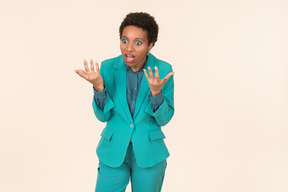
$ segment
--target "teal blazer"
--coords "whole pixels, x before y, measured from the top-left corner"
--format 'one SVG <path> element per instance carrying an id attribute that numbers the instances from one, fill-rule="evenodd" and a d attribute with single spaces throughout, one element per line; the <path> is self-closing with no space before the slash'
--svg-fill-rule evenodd
<path id="1" fill-rule="evenodd" d="M 100 73 L 103 79 L 107 94 L 107 100 L 103 111 L 98 107 L 93 96 L 93 102 L 92 104 L 95 115 L 97 119 L 103 122 L 107 122 L 106 125 L 101 134 L 101 138 L 97 147 L 96 152 L 100 161 L 109 166 L 114 167 L 118 167 L 123 163 L 130 140 L 132 137 L 132 143 L 137 165 L 144 168 L 153 166 L 161 161 L 166 159 L 169 155 L 167 148 L 163 140 L 165 137 L 160 127 L 167 124 L 171 119 L 174 113 L 174 85 L 173 76 L 169 78 L 169 79 L 162 88 L 164 99 L 164 101 L 155 113 L 152 111 L 149 98 L 150 89 L 146 78 L 144 74 L 142 80 L 136 103 L 136 105 L 133 118 L 131 115 L 128 107 L 126 95 L 126 66 L 122 55 L 117 57 L 103 61 L 100 68 Z M 145 66 L 147 71 L 149 66 L 154 72 L 154 66 L 158 67 L 160 79 L 164 78 L 172 69 L 171 65 L 158 59 L 150 53 Z"/>

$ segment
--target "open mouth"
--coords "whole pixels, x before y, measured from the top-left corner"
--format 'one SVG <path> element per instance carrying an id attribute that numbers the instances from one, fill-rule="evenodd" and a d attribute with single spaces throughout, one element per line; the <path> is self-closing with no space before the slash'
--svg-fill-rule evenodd
<path id="1" fill-rule="evenodd" d="M 133 62 L 135 60 L 135 56 L 130 54 L 125 54 L 125 58 L 126 62 Z"/>

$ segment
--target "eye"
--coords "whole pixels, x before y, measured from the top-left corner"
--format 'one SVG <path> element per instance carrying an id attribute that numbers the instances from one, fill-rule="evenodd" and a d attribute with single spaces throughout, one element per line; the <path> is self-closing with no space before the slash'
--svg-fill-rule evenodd
<path id="1" fill-rule="evenodd" d="M 138 41 L 136 41 L 135 44 L 138 45 L 142 45 L 142 42 Z"/>
<path id="2" fill-rule="evenodd" d="M 122 43 L 126 44 L 127 42 L 128 44 L 128 40 L 126 39 L 122 39 Z"/>

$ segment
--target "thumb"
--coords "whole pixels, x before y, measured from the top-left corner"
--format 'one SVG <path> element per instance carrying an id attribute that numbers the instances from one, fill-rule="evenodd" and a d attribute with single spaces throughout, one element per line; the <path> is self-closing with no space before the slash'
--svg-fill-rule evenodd
<path id="1" fill-rule="evenodd" d="M 79 76 L 87 80 L 88 76 L 87 73 L 82 70 L 74 70 Z"/>

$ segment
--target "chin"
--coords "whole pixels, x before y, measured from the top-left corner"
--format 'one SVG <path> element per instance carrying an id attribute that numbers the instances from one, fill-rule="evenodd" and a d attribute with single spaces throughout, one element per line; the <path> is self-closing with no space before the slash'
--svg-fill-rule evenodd
<path id="1" fill-rule="evenodd" d="M 132 63 L 125 62 L 126 66 L 132 67 L 135 66 L 135 65 L 136 64 Z"/>

